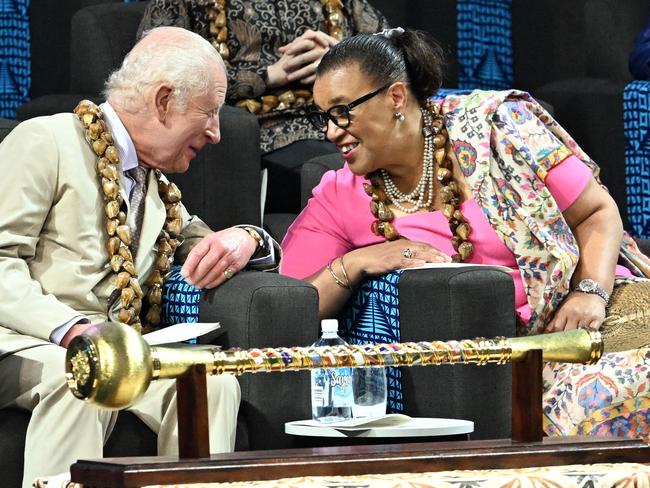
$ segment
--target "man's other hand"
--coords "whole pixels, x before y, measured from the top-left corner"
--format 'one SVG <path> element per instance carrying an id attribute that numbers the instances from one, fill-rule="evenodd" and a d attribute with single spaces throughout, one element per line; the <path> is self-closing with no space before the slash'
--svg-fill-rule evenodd
<path id="1" fill-rule="evenodd" d="M 82 334 L 85 330 L 92 325 L 88 322 L 79 322 L 71 327 L 61 340 L 60 346 L 67 348 L 70 342 L 77 336 Z"/>

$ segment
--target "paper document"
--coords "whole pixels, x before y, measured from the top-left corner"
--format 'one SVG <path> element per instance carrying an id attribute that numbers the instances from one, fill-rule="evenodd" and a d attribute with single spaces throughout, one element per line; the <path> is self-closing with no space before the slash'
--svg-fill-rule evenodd
<path id="1" fill-rule="evenodd" d="M 214 323 L 181 323 L 169 326 L 143 335 L 144 340 L 150 345 L 160 345 L 181 342 L 201 336 L 219 328 L 220 324 L 216 322 Z"/>
<path id="2" fill-rule="evenodd" d="M 473 267 L 486 267 L 493 268 L 510 273 L 514 270 L 505 266 L 499 265 L 482 264 L 464 263 L 426 263 L 420 266 L 407 268 L 401 268 L 400 271 L 403 270 L 407 271 L 410 270 L 425 269 L 434 268 L 450 268 Z"/>
<path id="3" fill-rule="evenodd" d="M 411 422 L 412 418 L 406 415 L 400 414 L 386 414 L 381 416 L 352 419 L 341 421 L 325 423 L 314 420 L 297 421 L 292 423 L 299 425 L 314 427 L 333 428 L 339 430 L 365 430 L 373 428 L 388 427 L 393 427 L 405 425 Z"/>

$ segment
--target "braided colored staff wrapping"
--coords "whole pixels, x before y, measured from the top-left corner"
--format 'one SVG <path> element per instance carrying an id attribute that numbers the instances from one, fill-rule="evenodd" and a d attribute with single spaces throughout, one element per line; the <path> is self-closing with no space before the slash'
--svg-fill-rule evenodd
<path id="1" fill-rule="evenodd" d="M 236 374 L 262 372 L 276 372 L 322 368 L 350 367 L 421 366 L 462 363 L 471 363 L 479 365 L 490 363 L 504 364 L 511 361 L 512 351 L 510 340 L 504 338 L 482 339 L 455 341 L 412 342 L 389 344 L 328 346 L 316 347 L 268 348 L 260 349 L 215 351 L 211 374 L 231 373 Z M 206 364 L 209 370 L 211 365 Z"/>
<path id="2" fill-rule="evenodd" d="M 194 365 L 204 365 L 208 374 L 274 372 L 305 370 L 320 368 L 349 367 L 420 366 L 462 363 L 482 365 L 489 363 L 505 363 L 524 360 L 529 350 L 541 349 L 545 361 L 596 363 L 604 350 L 599 332 L 580 330 L 508 339 L 504 338 L 369 345 L 275 348 L 223 351 L 216 347 L 204 346 L 169 347 L 150 347 L 141 336 L 128 326 L 112 323 L 93 325 L 70 343 L 66 356 L 66 376 L 69 387 L 77 397 L 110 408 L 123 408 L 135 402 L 147 389 L 151 381 L 161 378 L 175 378 L 187 373 Z"/>

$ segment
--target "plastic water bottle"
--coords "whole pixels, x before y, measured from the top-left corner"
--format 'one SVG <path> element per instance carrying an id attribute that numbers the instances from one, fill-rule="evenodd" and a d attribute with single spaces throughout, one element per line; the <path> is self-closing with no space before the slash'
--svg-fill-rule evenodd
<path id="1" fill-rule="evenodd" d="M 352 386 L 353 368 L 340 368 L 316 369 L 311 371 L 311 385 L 312 415 L 313 419 L 325 423 L 340 421 L 352 418 L 352 408 L 354 403 Z M 321 323 L 322 337 L 312 345 L 317 346 L 327 346 L 346 345 L 345 341 L 338 336 L 338 320 L 323 320 Z"/>
<path id="2" fill-rule="evenodd" d="M 381 367 L 371 368 L 356 368 L 353 377 L 353 396 L 354 400 L 353 413 L 354 418 L 374 417 L 386 414 L 387 392 L 387 381 L 385 368 Z"/>

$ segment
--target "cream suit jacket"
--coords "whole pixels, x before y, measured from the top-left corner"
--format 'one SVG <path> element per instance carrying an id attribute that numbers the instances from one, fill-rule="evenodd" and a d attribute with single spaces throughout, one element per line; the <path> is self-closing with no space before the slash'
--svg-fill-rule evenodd
<path id="1" fill-rule="evenodd" d="M 94 323 L 113 318 L 119 310 L 118 302 L 109 313 L 107 300 L 113 288 L 106 247 L 104 200 L 96 168 L 97 158 L 84 138 L 82 125 L 73 114 L 60 114 L 36 118 L 22 123 L 9 134 L 0 146 L 0 294 L 0 358 L 19 350 L 48 343 L 53 330 L 80 314 L 85 315 Z M 150 271 L 157 252 L 157 237 L 164 224 L 165 208 L 158 194 L 155 174 L 150 171 L 141 235 L 135 265 L 143 284 Z M 186 240 L 176 253 L 177 261 L 183 260 L 190 248 L 211 229 L 183 208 L 183 234 Z M 128 197 L 125 193 L 123 176 L 120 171 L 120 185 L 124 201 L 128 203 Z"/>

